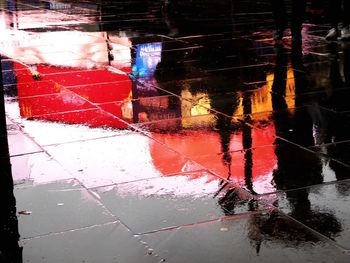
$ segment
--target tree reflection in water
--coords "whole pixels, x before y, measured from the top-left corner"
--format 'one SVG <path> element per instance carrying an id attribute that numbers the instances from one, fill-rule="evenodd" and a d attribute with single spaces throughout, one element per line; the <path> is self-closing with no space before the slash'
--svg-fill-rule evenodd
<path id="1" fill-rule="evenodd" d="M 285 190 L 285 196 L 289 203 L 290 211 L 287 215 L 294 219 L 290 220 L 276 211 L 262 215 L 252 215 L 251 226 L 249 236 L 252 241 L 254 241 L 258 251 L 263 240 L 272 238 L 281 241 L 286 245 L 297 246 L 301 246 L 307 243 L 317 242 L 319 240 L 311 231 L 306 231 L 303 225 L 295 224 L 295 220 L 299 221 L 326 236 L 332 238 L 342 231 L 342 225 L 332 212 L 321 211 L 311 205 L 309 194 L 310 189 L 304 186 L 319 184 L 323 182 L 322 171 L 322 164 L 318 155 L 311 154 L 304 158 L 300 158 L 300 150 L 298 146 L 287 147 L 285 141 L 277 138 L 275 152 L 278 161 L 278 165 L 273 174 L 277 190 Z M 310 116 L 317 116 L 311 112 L 317 110 L 317 105 L 312 107 L 308 108 L 309 114 L 301 111 L 289 111 L 284 100 L 286 90 L 287 68 L 287 52 L 282 48 L 278 48 L 276 56 L 276 65 L 274 74 L 273 93 L 273 108 L 275 111 L 275 120 L 281 120 L 275 122 L 276 135 L 288 134 L 288 128 L 293 130 L 294 142 L 300 145 L 314 145 L 313 125 L 315 121 Z M 292 62 L 295 84 L 295 92 L 296 96 L 295 103 L 296 107 L 304 105 L 305 101 L 301 101 L 298 95 L 304 92 L 309 88 L 306 73 L 301 70 L 300 57 L 292 57 Z M 302 54 L 298 50 L 291 56 L 301 56 Z M 341 174 L 341 171 L 335 170 L 336 174 Z M 288 189 L 299 189 L 293 191 Z"/>

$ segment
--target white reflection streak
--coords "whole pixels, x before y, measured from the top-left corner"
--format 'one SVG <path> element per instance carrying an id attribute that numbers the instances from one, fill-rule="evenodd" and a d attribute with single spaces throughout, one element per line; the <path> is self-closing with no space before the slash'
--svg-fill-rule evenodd
<path id="1" fill-rule="evenodd" d="M 64 67 L 93 68 L 103 68 L 109 65 L 108 59 L 107 36 L 105 32 L 60 31 L 58 32 L 32 32 L 17 30 L 9 27 L 9 16 L 1 11 L 0 24 L 0 29 L 1 33 L 0 40 L 0 50 L 4 55 L 29 65 L 36 64 L 47 64 Z M 116 37 L 114 36 L 112 40 L 112 53 L 115 58 L 111 65 L 117 68 L 131 67 L 131 53 L 130 51 L 131 43 L 127 37 Z"/>
<path id="2" fill-rule="evenodd" d="M 141 197 L 154 196 L 166 196 L 183 197 L 200 198 L 215 193 L 219 188 L 219 180 L 212 180 L 210 175 L 208 176 L 204 175 L 199 178 L 192 179 L 186 176 L 180 175 L 182 176 L 175 176 L 163 177 L 155 179 L 145 180 L 137 182 L 125 184 L 117 185 L 118 195 L 126 197 L 130 195 L 133 195 Z M 102 192 L 107 192 L 114 188 L 112 187 L 106 187 Z"/>

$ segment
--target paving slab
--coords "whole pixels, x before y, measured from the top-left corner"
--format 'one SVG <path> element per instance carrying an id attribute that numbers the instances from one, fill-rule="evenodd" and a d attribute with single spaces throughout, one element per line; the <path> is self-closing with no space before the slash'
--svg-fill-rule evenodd
<path id="1" fill-rule="evenodd" d="M 349 45 L 343 41 L 326 41 L 324 37 L 330 27 L 320 12 L 324 1 L 309 3 L 307 17 L 301 32 L 304 42 L 298 46 L 292 43 L 291 31 L 287 29 L 281 45 L 275 45 L 271 1 L 226 0 L 218 2 L 205 0 L 179 1 L 53 1 L 0 1 L 2 27 L 0 41 L 10 153 L 4 152 L 0 157 L 11 157 L 21 238 L 24 249 L 24 262 L 199 262 L 280 262 L 284 260 L 294 262 L 349 262 L 347 205 L 349 170 L 349 55 Z"/>
<path id="2" fill-rule="evenodd" d="M 193 157 L 193 161 L 205 167 L 220 177 L 231 181 L 239 185 L 254 194 L 263 194 L 291 189 L 340 180 L 346 179 L 350 177 L 348 165 L 342 163 L 334 160 L 328 156 L 318 153 L 322 151 L 313 151 L 302 148 L 298 146 L 278 139 L 272 145 L 246 149 L 239 151 L 226 152 L 218 155 L 210 154 L 199 154 Z"/>
<path id="3" fill-rule="evenodd" d="M 142 123 L 135 125 L 135 127 L 149 134 L 153 138 L 163 143 L 169 147 L 191 158 L 197 155 L 219 154 L 229 151 L 235 151 L 242 150 L 246 148 L 257 147 L 270 145 L 275 141 L 274 125 L 265 125 L 261 127 L 255 127 L 244 123 L 244 121 L 221 114 L 208 113 L 206 114 L 156 122 Z M 206 146 L 202 147 L 205 140 Z M 200 106 L 198 110 L 203 110 Z"/>
<path id="4" fill-rule="evenodd" d="M 87 188 L 95 187 L 155 177 L 187 171 L 194 171 L 202 168 L 201 166 L 146 136 L 141 134 L 130 134 L 107 138 L 103 138 L 92 140 L 44 147 L 48 153 L 55 159 L 76 178 L 80 180 Z M 137 151 L 134 150 L 137 146 Z"/>
<path id="5" fill-rule="evenodd" d="M 332 143 L 324 145 L 316 146 L 311 148 L 311 150 L 322 153 L 323 154 L 327 157 L 329 157 L 347 166 L 350 166 L 349 152 L 350 146 L 350 141 L 345 141 L 337 143 Z"/>
<path id="6" fill-rule="evenodd" d="M 23 248 L 23 257 L 26 262 L 40 263 L 43 262 L 58 263 L 63 261 L 66 262 L 125 262 L 136 263 L 138 262 L 153 263 L 161 262 L 157 256 L 152 254 L 154 251 L 147 247 L 134 237 L 132 233 L 119 222 L 109 223 L 78 230 L 65 232 L 42 237 L 20 241 Z"/>
<path id="7" fill-rule="evenodd" d="M 67 172 L 60 164 L 46 153 L 32 153 L 34 154 L 29 154 L 17 156 L 11 158 L 12 170 L 12 176 L 15 184 L 18 186 L 24 183 L 44 183 L 72 178 L 72 175 Z"/>
<path id="8" fill-rule="evenodd" d="M 140 98 L 135 97 L 135 98 L 129 101 L 116 101 L 109 103 L 98 104 L 97 107 L 117 117 L 121 118 L 126 122 L 131 124 L 165 120 L 170 119 L 175 119 L 181 117 L 181 110 L 184 103 L 179 97 L 171 95 L 162 95 L 164 96 L 159 96 Z"/>
<path id="9" fill-rule="evenodd" d="M 121 135 L 125 135 L 131 133 L 131 131 L 127 129 L 125 130 L 117 130 L 110 128 L 92 128 L 87 125 L 79 124 L 67 124 L 65 125 L 61 123 L 44 121 L 38 120 L 25 120 L 25 119 L 20 122 L 22 129 L 26 134 L 30 134 L 31 138 L 37 142 L 40 146 L 57 145 L 67 143 L 85 141 L 93 139 L 116 136 Z"/>
<path id="10" fill-rule="evenodd" d="M 346 180 L 339 182 L 286 192 L 280 195 L 276 201 L 275 204 L 281 211 L 295 220 L 300 222 L 312 229 L 334 241 L 341 247 L 349 251 L 350 226 L 348 205 L 350 201 L 349 195 L 350 189 L 350 182 Z"/>
<path id="11" fill-rule="evenodd" d="M 30 238 L 77 229 L 110 222 L 115 221 L 115 217 L 110 214 L 107 209 L 102 206 L 94 197 L 75 180 L 64 180 L 45 184 L 41 184 L 25 187 L 16 188 L 14 192 L 16 198 L 19 224 L 19 229 L 22 239 Z"/>
<path id="12" fill-rule="evenodd" d="M 273 120 L 273 129 L 271 130 L 265 129 L 277 137 L 306 148 L 324 144 L 345 141 L 349 139 L 349 135 L 346 131 L 348 126 L 350 128 L 350 119 L 343 114 L 334 112 L 319 106 L 319 105 L 314 104 L 306 106 L 287 108 L 277 108 L 276 110 L 268 112 L 256 113 L 249 115 L 251 120 L 248 119 L 251 124 L 257 127 L 264 127 L 268 124 L 263 120 Z M 282 104 L 288 105 L 286 99 Z M 276 100 L 275 102 L 281 103 L 281 101 Z"/>
<path id="13" fill-rule="evenodd" d="M 348 262 L 350 256 L 337 247 L 328 240 L 316 234 L 303 226 L 284 216 L 276 212 L 253 213 L 248 215 L 218 220 L 201 224 L 196 224 L 166 231 L 162 231 L 142 236 L 142 239 L 153 248 L 163 258 L 168 262 L 230 262 L 234 261 L 241 262 L 281 262 L 282 259 L 292 262 Z"/>
<path id="14" fill-rule="evenodd" d="M 7 130 L 9 145 L 9 150 L 10 156 L 15 156 L 36 153 L 45 151 L 36 143 L 36 142 L 21 130 L 19 126 L 15 123 L 8 119 L 6 120 L 7 126 Z"/>
<path id="15" fill-rule="evenodd" d="M 336 89 L 331 92 L 327 97 L 325 95 L 324 103 L 320 104 L 324 107 L 333 111 L 340 112 L 346 112 L 350 111 L 350 107 L 347 102 L 350 97 L 350 89 L 346 87 L 342 89 Z M 349 83 L 345 85 L 349 86 Z"/>
<path id="16" fill-rule="evenodd" d="M 199 171 L 165 177 L 139 181 L 131 183 L 121 184 L 114 186 L 98 188 L 93 189 L 96 195 L 103 204 L 117 217 L 125 224 L 136 233 L 154 232 L 160 229 L 176 227 L 182 225 L 187 225 L 219 218 L 231 215 L 244 213 L 255 207 L 258 209 L 259 205 L 245 192 L 205 171 Z"/>

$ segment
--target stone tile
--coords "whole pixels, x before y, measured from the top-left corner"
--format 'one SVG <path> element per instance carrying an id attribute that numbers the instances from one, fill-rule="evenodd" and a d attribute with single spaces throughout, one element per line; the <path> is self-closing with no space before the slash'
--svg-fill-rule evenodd
<path id="1" fill-rule="evenodd" d="M 12 119 L 17 121 L 21 119 L 20 111 L 19 109 L 18 102 L 15 98 L 15 100 L 10 99 L 6 99 L 5 102 L 5 108 L 6 116 L 7 116 Z"/>
<path id="2" fill-rule="evenodd" d="M 271 65 L 268 62 L 254 63 L 247 65 L 241 65 L 239 60 L 232 58 L 226 60 L 231 60 L 231 65 L 210 65 L 209 62 L 207 67 L 194 66 L 190 67 L 175 65 L 163 65 L 159 70 L 155 72 L 158 84 L 155 85 L 161 89 L 167 89 L 167 82 L 172 81 L 180 82 L 171 90 L 175 91 L 176 86 L 180 86 L 181 82 L 187 81 L 187 80 L 204 78 L 209 80 L 209 82 L 203 82 L 203 89 L 206 90 L 220 92 L 220 89 L 233 91 L 238 88 L 244 83 L 256 82 L 261 81 L 261 82 L 266 81 L 267 72 L 271 69 Z M 219 61 L 227 59 L 219 57 L 220 58 L 213 57 L 213 61 Z M 186 60 L 183 64 L 189 64 Z M 172 53 L 169 57 L 173 57 Z M 188 59 L 193 64 L 192 60 Z M 177 53 L 174 57 L 178 56 Z M 205 64 L 207 62 L 201 62 Z"/>
<path id="3" fill-rule="evenodd" d="M 150 254 L 148 250 L 138 239 L 133 236 L 131 232 L 118 222 L 91 227 L 79 230 L 65 232 L 21 241 L 23 248 L 23 261 L 35 263 L 48 262 L 52 263 L 67 262 L 135 262 L 155 263 L 160 261 L 156 256 Z"/>
<path id="4" fill-rule="evenodd" d="M 59 85 L 51 80 L 44 81 L 38 81 L 32 80 L 32 81 L 20 83 L 17 84 L 16 88 L 18 91 L 18 96 L 22 98 L 24 97 L 35 96 L 41 96 L 57 94 L 61 92 L 63 92 L 62 86 Z"/>
<path id="5" fill-rule="evenodd" d="M 35 116 L 28 119 L 32 120 L 61 123 L 65 124 L 74 125 L 81 125 L 92 128 L 117 129 L 130 129 L 129 124 L 118 116 L 113 115 L 106 111 L 98 107 L 93 108 L 80 110 L 76 110 L 65 112 L 53 113 Z"/>
<path id="6" fill-rule="evenodd" d="M 218 220 L 201 224 L 196 224 L 166 231 L 162 231 L 142 236 L 142 239 L 158 252 L 158 254 L 168 262 L 273 262 L 281 262 L 282 258 L 287 259 L 292 262 L 302 261 L 313 262 L 327 261 L 346 262 L 349 260 L 349 255 L 344 254 L 343 251 L 332 245 L 329 241 L 315 234 L 303 226 L 276 212 L 267 212 L 261 213 L 254 213 L 243 216 Z"/>
<path id="7" fill-rule="evenodd" d="M 69 172 L 76 178 L 80 180 L 86 187 L 95 187 L 149 178 L 186 171 L 191 171 L 201 169 L 201 167 L 197 164 L 144 135 L 138 134 L 131 134 L 99 139 L 45 147 L 48 153 L 55 159 Z"/>
<path id="8" fill-rule="evenodd" d="M 131 130 L 116 130 L 108 127 L 102 128 L 92 128 L 86 125 L 73 124 L 69 124 L 53 122 L 36 120 L 22 120 L 20 124 L 23 130 L 41 146 L 59 144 L 74 142 L 79 141 L 84 141 L 93 139 L 123 135 L 131 133 Z M 91 120 L 90 122 L 92 125 L 93 123 Z M 97 117 L 95 114 L 95 118 Z"/>
<path id="9" fill-rule="evenodd" d="M 135 34 L 135 32 L 125 31 L 125 35 L 131 42 L 136 44 L 136 48 L 139 45 L 143 47 L 141 51 L 151 54 L 152 56 L 158 53 L 158 49 L 154 49 L 149 47 L 153 44 L 157 44 L 157 45 L 162 42 L 172 42 L 176 41 L 166 36 L 157 34 L 155 33 L 142 34 L 142 33 Z M 113 43 L 118 43 L 119 33 L 118 31 L 112 31 L 110 32 L 109 33 L 110 41 Z"/>
<path id="10" fill-rule="evenodd" d="M 244 37 L 238 36 L 231 32 L 219 32 L 213 36 L 205 34 L 203 35 L 193 35 L 182 37 L 180 43 L 190 43 L 197 47 L 190 53 L 185 51 L 181 57 L 180 55 L 180 61 L 186 61 L 186 66 L 190 64 L 196 67 L 208 70 L 218 69 L 222 68 L 247 67 L 258 64 L 262 64 L 267 61 L 256 51 L 262 45 L 258 42 L 252 41 Z M 163 41 L 163 46 L 166 47 L 168 43 Z M 169 58 L 167 53 L 162 55 L 166 58 Z M 241 58 L 244 53 L 245 59 Z M 191 63 L 187 62 L 191 61 Z"/>
<path id="11" fill-rule="evenodd" d="M 288 143 L 278 140 L 276 142 L 275 154 L 277 159 L 277 166 L 273 172 L 273 176 L 276 189 L 281 190 L 285 190 L 309 186 L 310 185 L 320 184 L 326 182 L 330 182 L 349 178 L 349 168 L 324 156 Z"/>
<path id="12" fill-rule="evenodd" d="M 39 96 L 20 98 L 20 106 L 21 116 L 25 118 L 31 118 L 37 116 L 73 111 L 82 110 L 94 109 L 95 107 L 90 103 L 84 99 L 75 94 L 71 92 L 66 91 L 59 94 L 47 95 L 43 96 Z"/>
<path id="13" fill-rule="evenodd" d="M 230 151 L 238 151 L 247 148 L 270 145 L 275 141 L 274 133 L 274 129 L 273 125 L 265 125 L 265 127 L 256 127 L 247 125 L 242 121 L 225 116 L 221 114 L 205 114 L 191 117 L 186 117 L 179 119 L 147 123 L 135 125 L 138 129 L 148 132 L 149 136 L 166 145 L 170 148 L 186 156 L 191 159 L 204 155 L 212 155 L 224 153 Z"/>
<path id="14" fill-rule="evenodd" d="M 11 158 L 20 210 L 32 211 L 31 215 L 20 214 L 20 227 L 25 237 L 37 236 L 24 240 L 24 261 L 33 262 L 163 262 L 279 262 L 284 259 L 295 262 L 349 261 L 348 233 L 346 204 L 348 193 L 348 183 L 325 184 L 349 178 L 348 142 L 349 114 L 347 75 L 349 48 L 346 43 L 327 42 L 323 38 L 329 27 L 320 16 L 314 25 L 315 0 L 309 7 L 308 20 L 303 27 L 303 53 L 294 58 L 289 29 L 281 53 L 274 47 L 271 2 L 242 0 L 214 2 L 204 1 L 178 1 L 168 9 L 161 5 L 161 1 L 107 1 L 99 2 L 87 0 L 83 2 L 31 1 L 16 2 L 16 10 L 2 0 L 0 20 L 6 21 L 1 37 L 1 48 L 10 59 L 3 60 L 6 100 L 6 114 L 22 128 L 17 137 L 10 133 Z M 136 238 L 106 210 L 83 186 L 87 187 L 135 232 L 157 231 Z M 65 178 L 76 177 L 84 186 L 67 181 L 41 185 L 36 184 Z M 272 211 L 259 212 L 273 203 L 294 220 Z M 11 15 L 17 16 L 18 31 L 10 25 Z M 295 219 L 324 235 L 327 239 L 299 223 Z M 304 187 L 317 184 L 310 188 L 305 195 Z M 52 158 L 41 150 L 43 145 Z M 222 179 L 231 180 L 235 188 Z M 41 79 L 36 75 L 31 70 L 39 71 Z M 163 230 L 175 226 L 180 228 Z"/>
<path id="15" fill-rule="evenodd" d="M 270 73 L 268 77 L 268 85 L 272 94 L 272 106 L 273 110 L 283 110 L 287 103 L 288 108 L 300 107 L 305 105 L 322 104 L 329 95 L 329 87 L 330 83 L 329 78 L 329 61 L 322 62 L 314 61 L 312 60 L 317 60 L 309 55 L 303 57 L 298 60 L 298 58 L 288 54 L 285 52 L 281 54 L 277 52 L 275 60 L 276 65 Z"/>
<path id="16" fill-rule="evenodd" d="M 110 80 L 110 82 L 100 83 L 94 83 L 83 85 L 79 85 L 71 87 L 67 87 L 67 90 L 69 90 L 73 93 L 84 98 L 92 103 L 106 103 L 116 101 L 121 101 L 126 100 L 129 98 L 132 88 L 132 84 L 130 79 L 128 80 L 114 81 Z"/>
<path id="17" fill-rule="evenodd" d="M 254 113 L 264 110 L 265 111 L 272 110 L 271 95 L 271 84 L 265 80 L 261 80 L 254 81 L 253 79 L 239 82 L 239 79 L 233 76 L 225 76 L 215 75 L 192 79 L 188 79 L 181 81 L 172 81 L 156 84 L 155 87 L 168 91 L 181 97 L 181 111 L 182 117 L 194 116 L 200 112 L 208 112 L 212 111 L 219 112 L 229 116 L 243 114 L 243 110 L 245 112 L 250 111 Z M 264 74 L 264 79 L 267 77 Z M 202 107 L 202 110 L 198 109 Z M 251 92 L 246 92 L 248 90 Z"/>
<path id="18" fill-rule="evenodd" d="M 140 233 L 151 232 L 156 230 L 201 222 L 235 214 L 245 213 L 254 207 L 259 207 L 248 194 L 205 171 L 198 171 L 171 176 L 139 181 L 136 182 L 107 187 L 97 188 L 93 190 L 103 204 L 125 224 L 136 233 Z"/>
<path id="19" fill-rule="evenodd" d="M 224 154 L 198 155 L 191 159 L 212 172 L 219 177 L 232 182 L 244 188 L 254 194 L 261 194 L 271 192 L 278 190 L 274 182 L 274 172 L 277 166 L 278 161 L 275 152 L 275 147 L 271 145 L 271 146 L 260 147 L 249 149 L 223 153 Z"/>
<path id="20" fill-rule="evenodd" d="M 327 157 L 329 157 L 337 161 L 346 165 L 346 166 L 350 166 L 349 155 L 350 145 L 350 141 L 343 141 L 345 142 L 333 143 L 312 147 L 310 149 L 316 152 L 322 153 L 323 154 Z"/>
<path id="21" fill-rule="evenodd" d="M 350 89 L 348 88 L 344 88 L 342 89 L 332 90 L 331 92 L 322 98 L 322 104 L 321 104 L 323 107 L 333 111 L 340 112 L 345 112 L 350 111 L 350 107 L 348 102 L 350 97 Z"/>
<path id="22" fill-rule="evenodd" d="M 72 178 L 72 175 L 67 172 L 60 164 L 51 157 L 45 153 L 32 153 L 34 154 L 29 154 L 17 156 L 11 158 L 12 170 L 12 174 L 15 185 L 19 186 L 27 181 L 30 181 L 30 183 L 44 183 L 66 179 Z"/>
<path id="23" fill-rule="evenodd" d="M 121 118 L 126 122 L 131 123 L 140 123 L 173 119 L 181 117 L 183 106 L 185 103 L 179 97 L 175 96 L 155 96 L 157 97 L 152 97 L 136 98 L 132 100 L 117 101 L 110 103 L 98 104 L 97 106 L 104 111 Z"/>
<path id="24" fill-rule="evenodd" d="M 288 191 L 280 195 L 278 199 L 275 203 L 281 211 L 294 219 L 304 224 L 310 228 L 335 241 L 340 246 L 348 250 L 350 249 L 349 243 L 350 235 L 350 219 L 348 207 L 350 202 L 350 183 L 347 179 L 346 181 L 306 188 L 293 191 Z"/>
<path id="25" fill-rule="evenodd" d="M 346 132 L 350 126 L 350 120 L 348 116 L 330 111 L 314 104 L 312 105 L 288 109 L 283 109 L 279 108 L 271 112 L 258 113 L 250 115 L 251 119 L 250 123 L 256 127 L 264 127 L 268 125 L 273 125 L 275 136 L 303 147 L 310 147 L 329 143 L 346 141 L 350 139 L 350 135 Z M 284 104 L 289 102 L 283 101 Z"/>
<path id="26" fill-rule="evenodd" d="M 7 130 L 9 149 L 10 156 L 12 156 L 28 154 L 40 152 L 43 152 L 43 149 L 33 140 L 24 133 L 17 124 L 8 119 L 6 119 L 7 126 Z"/>
<path id="27" fill-rule="evenodd" d="M 109 222 L 116 220 L 99 202 L 94 199 L 92 195 L 73 180 L 67 180 L 52 183 L 16 188 L 14 192 L 17 203 L 17 210 L 19 214 L 19 230 L 22 239 L 35 237 L 45 235 L 52 233 L 57 233 Z"/>
<path id="28" fill-rule="evenodd" d="M 273 144 L 262 147 L 251 148 L 239 151 L 227 152 L 223 154 L 214 154 L 202 155 L 198 154 L 191 159 L 222 178 L 233 182 L 239 185 L 254 194 L 264 194 L 272 192 L 280 191 L 340 180 L 350 178 L 349 167 L 320 154 L 309 151 L 292 144 L 277 139 Z"/>

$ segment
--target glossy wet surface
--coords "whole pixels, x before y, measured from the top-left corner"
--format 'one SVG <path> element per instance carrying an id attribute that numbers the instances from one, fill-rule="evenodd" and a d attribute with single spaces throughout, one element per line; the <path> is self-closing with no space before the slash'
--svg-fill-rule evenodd
<path id="1" fill-rule="evenodd" d="M 303 43 L 301 47 L 293 45 L 288 31 L 282 45 L 276 47 L 272 38 L 274 28 L 270 1 L 192 1 L 191 6 L 185 1 L 140 1 L 86 1 L 0 1 L 0 48 L 5 97 L 6 122 L 9 151 L 1 149 L 0 160 L 10 158 L 14 183 L 20 241 L 23 251 L 23 262 L 278 262 L 287 259 L 291 262 L 349 262 L 350 146 L 350 42 L 328 42 L 322 39 L 330 27 L 319 17 L 311 15 L 312 5 L 302 31 Z"/>

